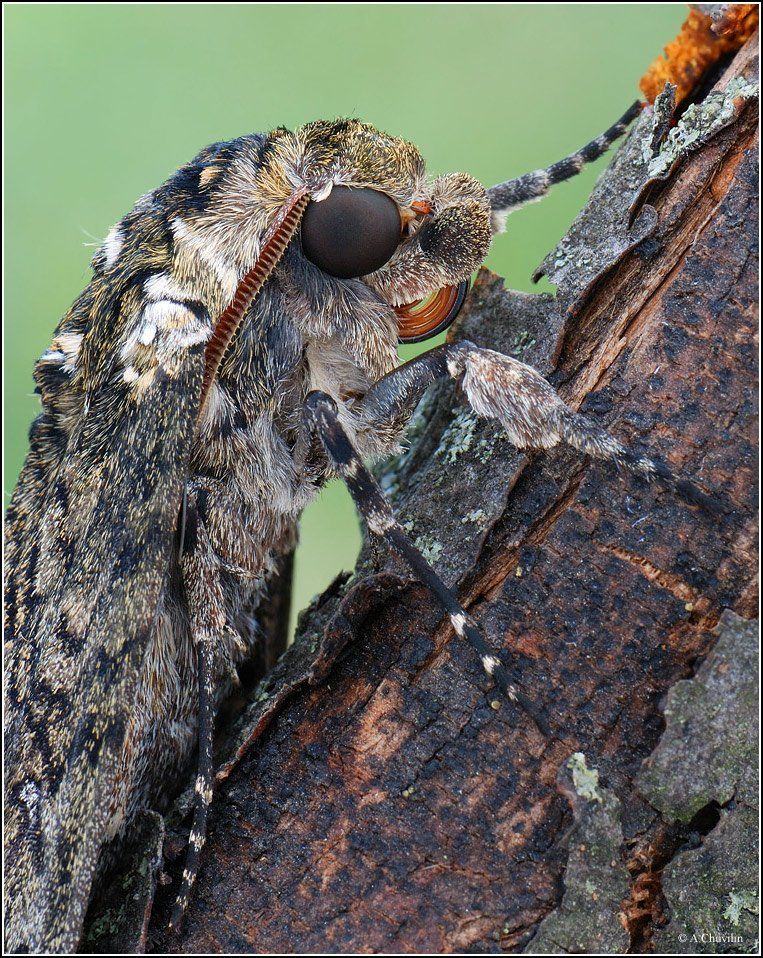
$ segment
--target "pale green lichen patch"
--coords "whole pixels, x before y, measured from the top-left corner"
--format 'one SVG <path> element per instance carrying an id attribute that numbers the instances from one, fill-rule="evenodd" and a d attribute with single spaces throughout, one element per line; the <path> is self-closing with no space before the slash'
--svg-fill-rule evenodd
<path id="1" fill-rule="evenodd" d="M 565 237 L 559 243 L 553 253 L 554 259 L 549 265 L 555 272 L 571 266 L 577 269 L 583 269 L 596 264 L 596 257 L 594 253 L 583 250 L 576 246 L 572 239 Z M 518 356 L 528 347 L 535 345 L 536 340 L 529 338 L 523 343 L 521 335 L 515 347 L 510 350 L 512 355 Z"/>
<path id="2" fill-rule="evenodd" d="M 496 439 L 503 438 L 503 434 L 500 433 L 491 440 L 483 438 L 479 440 L 476 449 L 477 456 L 480 462 L 484 464 L 488 462 L 492 457 L 494 453 Z"/>
<path id="3" fill-rule="evenodd" d="M 430 535 L 423 535 L 416 538 L 415 544 L 427 562 L 431 564 L 435 563 L 440 557 L 443 551 L 443 547 L 441 543 L 436 540 Z"/>
<path id="4" fill-rule="evenodd" d="M 598 771 L 587 766 L 585 755 L 581 751 L 572 755 L 566 764 L 572 775 L 573 785 L 578 795 L 590 801 L 603 801 L 598 789 L 599 783 L 599 775 Z"/>
<path id="5" fill-rule="evenodd" d="M 739 76 L 732 79 L 725 90 L 709 94 L 703 102 L 690 106 L 667 136 L 658 153 L 650 159 L 647 174 L 649 179 L 665 176 L 677 161 L 694 152 L 732 122 L 739 113 L 738 100 L 746 101 L 757 95 L 759 85 L 743 77 Z"/>
<path id="6" fill-rule="evenodd" d="M 463 524 L 475 524 L 480 528 L 484 528 L 488 521 L 488 517 L 483 509 L 477 509 L 468 513 L 462 517 L 461 522 Z"/>
<path id="7" fill-rule="evenodd" d="M 254 694 L 253 699 L 254 702 L 259 703 L 266 701 L 270 698 L 270 692 L 264 681 L 259 683 Z M 311 652 L 317 651 L 320 636 L 312 636 L 307 640 Z"/>
<path id="8" fill-rule="evenodd" d="M 518 357 L 523 355 L 525 351 L 535 345 L 536 341 L 528 330 L 521 330 L 509 350 L 509 354 L 514 357 Z"/>
<path id="9" fill-rule="evenodd" d="M 535 935 L 525 949 L 525 954 L 625 954 L 629 945 L 629 937 L 621 922 L 621 907 L 630 890 L 630 877 L 621 857 L 623 838 L 621 822 L 621 805 L 617 795 L 599 784 L 597 771 L 588 767 L 583 753 L 575 753 L 561 767 L 558 779 L 565 793 L 570 795 L 574 820 L 569 834 L 567 866 L 564 875 L 564 891 L 561 904 L 540 923 Z"/>
<path id="10" fill-rule="evenodd" d="M 448 463 L 454 463 L 459 456 L 468 451 L 472 446 L 478 421 L 476 414 L 472 410 L 468 409 L 458 413 L 444 431 L 435 455 Z"/>
<path id="11" fill-rule="evenodd" d="M 722 916 L 728 921 L 735 926 L 739 925 L 743 910 L 755 915 L 759 914 L 758 893 L 747 891 L 738 892 L 732 891 L 729 896 L 729 903 Z"/>

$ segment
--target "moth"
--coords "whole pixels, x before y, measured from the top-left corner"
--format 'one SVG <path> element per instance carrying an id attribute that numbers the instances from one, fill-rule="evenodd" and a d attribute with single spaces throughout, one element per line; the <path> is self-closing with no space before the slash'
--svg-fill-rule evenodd
<path id="1" fill-rule="evenodd" d="M 93 278 L 65 315 L 34 373 L 42 408 L 30 431 L 30 449 L 7 515 L 6 644 L 6 944 L 10 950 L 63 952 L 76 949 L 102 850 L 126 831 L 140 808 L 162 806 L 198 746 L 195 813 L 173 924 L 182 916 L 197 871 L 212 793 L 212 741 L 214 714 L 257 644 L 257 609 L 280 558 L 294 546 L 299 515 L 326 481 L 344 479 L 371 533 L 383 538 L 440 600 L 459 639 L 468 642 L 497 686 L 544 727 L 542 717 L 504 669 L 489 642 L 400 527 L 365 463 L 395 450 L 426 387 L 441 376 L 456 379 L 476 414 L 499 420 L 511 442 L 521 449 L 547 449 L 561 442 L 669 486 L 700 506 L 712 503 L 704 493 L 567 408 L 538 372 L 512 358 L 464 341 L 439 346 L 400 366 L 397 343 L 427 340 L 453 322 L 475 271 L 512 210 L 543 195 L 604 152 L 639 112 L 637 103 L 611 129 L 565 160 L 487 189 L 465 172 L 429 178 L 416 146 L 355 120 L 322 121 L 212 144 L 139 202 L 112 229 L 92 260 Z"/>

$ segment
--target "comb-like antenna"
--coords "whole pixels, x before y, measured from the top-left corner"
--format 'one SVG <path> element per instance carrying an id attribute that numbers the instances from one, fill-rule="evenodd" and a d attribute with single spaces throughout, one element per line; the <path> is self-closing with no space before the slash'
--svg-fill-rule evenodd
<path id="1" fill-rule="evenodd" d="M 623 135 L 629 125 L 640 114 L 643 104 L 637 100 L 616 124 L 581 149 L 546 168 L 533 171 L 489 188 L 487 192 L 491 206 L 493 231 L 497 233 L 504 231 L 507 217 L 511 212 L 527 203 L 539 200 L 549 192 L 552 186 L 571 178 L 579 173 L 585 164 L 594 161 L 604 153 L 614 141 Z"/>
<path id="2" fill-rule="evenodd" d="M 290 197 L 265 235 L 261 251 L 254 265 L 244 276 L 238 286 L 231 302 L 218 319 L 205 351 L 205 366 L 199 410 L 201 416 L 210 389 L 229 345 L 249 308 L 282 257 L 288 245 L 298 228 L 309 199 L 304 186 Z"/>

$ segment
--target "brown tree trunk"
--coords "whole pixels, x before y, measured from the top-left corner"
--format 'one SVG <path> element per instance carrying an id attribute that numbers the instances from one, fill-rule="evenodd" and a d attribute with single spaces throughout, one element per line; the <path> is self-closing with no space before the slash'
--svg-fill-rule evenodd
<path id="1" fill-rule="evenodd" d="M 542 268 L 557 286 L 556 296 L 515 294 L 487 270 L 481 273 L 454 334 L 524 359 L 550 377 L 565 400 L 634 446 L 648 448 L 729 506 L 726 516 L 707 515 L 663 490 L 560 450 L 529 456 L 514 451 L 496 425 L 477 420 L 451 383 L 432 388 L 414 422 L 412 448 L 380 477 L 412 535 L 477 620 L 527 693 L 540 703 L 553 732 L 546 740 L 522 712 L 498 698 L 470 649 L 457 638 L 431 595 L 378 547 L 366 546 L 353 578 L 339 581 L 302 617 L 298 638 L 240 721 L 216 792 L 201 872 L 181 936 L 170 940 L 162 932 L 170 885 L 155 904 L 148 947 L 183 952 L 387 952 L 641 950 L 659 933 L 663 950 L 679 951 L 676 913 L 662 877 L 734 811 L 723 789 L 696 786 L 702 745 L 684 743 L 687 781 L 677 758 L 665 788 L 692 796 L 691 807 L 668 806 L 658 775 L 665 694 L 677 681 L 695 675 L 712 694 L 714 677 L 737 675 L 713 650 L 723 609 L 755 617 L 755 422 L 757 263 L 756 105 L 737 96 L 738 117 L 651 188 L 631 230 L 627 209 L 647 179 L 644 150 L 652 131 L 652 111 L 643 114 L 571 230 Z M 725 73 L 719 87 L 756 71 L 754 38 Z M 742 900 L 738 930 L 752 913 Z M 725 736 L 722 708 L 712 726 Z M 738 686 L 718 693 L 739 699 Z"/>

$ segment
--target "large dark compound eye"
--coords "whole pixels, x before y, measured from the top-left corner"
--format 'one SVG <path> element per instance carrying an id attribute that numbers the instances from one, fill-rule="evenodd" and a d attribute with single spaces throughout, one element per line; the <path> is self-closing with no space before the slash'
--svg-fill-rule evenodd
<path id="1" fill-rule="evenodd" d="M 372 189 L 334 186 L 328 197 L 320 202 L 310 202 L 303 217 L 301 230 L 303 251 L 309 260 L 329 275 L 340 278 L 353 278 L 369 274 L 383 266 L 392 256 L 401 240 L 401 220 L 398 206 L 388 195 Z"/>

